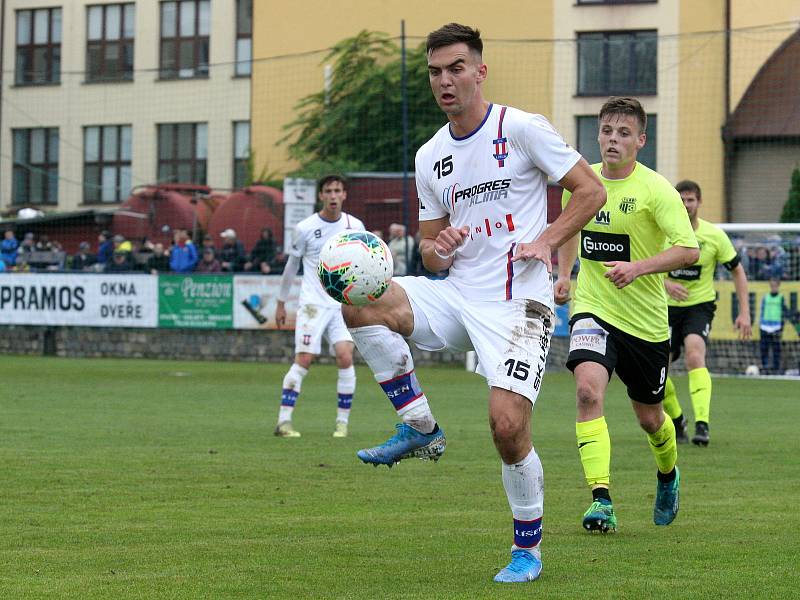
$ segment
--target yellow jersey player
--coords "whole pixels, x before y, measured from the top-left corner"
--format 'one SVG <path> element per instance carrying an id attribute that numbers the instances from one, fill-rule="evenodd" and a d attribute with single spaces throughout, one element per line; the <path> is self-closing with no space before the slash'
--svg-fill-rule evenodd
<path id="1" fill-rule="evenodd" d="M 598 139 L 603 163 L 592 166 L 607 190 L 607 203 L 571 242 L 559 248 L 559 276 L 554 289 L 557 304 L 569 300 L 570 272 L 580 247 L 580 265 L 570 326 L 570 346 L 567 365 L 575 376 L 577 405 L 576 434 L 580 457 L 593 500 L 582 521 L 586 530 L 606 532 L 616 530 L 617 521 L 610 495 L 610 438 L 604 415 L 605 392 L 614 370 L 625 385 L 634 411 L 647 436 L 657 467 L 657 486 L 654 513 L 655 525 L 669 525 L 678 513 L 680 476 L 677 466 L 677 447 L 673 422 L 664 415 L 662 404 L 670 351 L 666 300 L 662 273 L 696 263 L 699 256 L 697 242 L 678 193 L 665 178 L 635 160 L 646 141 L 646 113 L 636 98 L 610 98 L 600 110 Z M 565 190 L 563 204 L 568 207 L 571 195 Z"/>
<path id="2" fill-rule="evenodd" d="M 668 297 L 672 360 L 676 360 L 680 355 L 682 346 L 685 351 L 685 362 L 688 373 L 690 394 L 695 420 L 695 433 L 691 441 L 698 446 L 707 446 L 709 442 L 709 421 L 712 381 L 705 362 L 707 343 L 715 311 L 716 294 L 713 283 L 716 266 L 721 264 L 730 271 L 737 294 L 739 310 L 735 325 L 741 339 L 750 338 L 752 331 L 746 274 L 736 251 L 725 232 L 718 227 L 698 217 L 698 210 L 702 202 L 700 186 L 693 181 L 685 180 L 676 185 L 689 217 L 700 247 L 700 260 L 692 266 L 669 272 L 664 282 Z M 687 423 L 678 400 L 672 380 L 668 376 L 665 390 L 664 409 L 674 422 L 678 442 L 687 442 Z"/>

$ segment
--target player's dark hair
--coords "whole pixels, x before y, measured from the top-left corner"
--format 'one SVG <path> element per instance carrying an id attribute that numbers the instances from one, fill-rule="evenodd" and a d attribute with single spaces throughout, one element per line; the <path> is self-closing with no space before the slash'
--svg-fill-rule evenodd
<path id="1" fill-rule="evenodd" d="M 322 193 L 321 192 L 324 186 L 330 183 L 335 182 L 339 182 L 342 186 L 345 191 L 347 190 L 347 184 L 346 180 L 343 176 L 336 174 L 330 174 L 320 178 L 317 188 L 318 193 Z"/>
<path id="2" fill-rule="evenodd" d="M 675 189 L 680 193 L 683 192 L 695 193 L 699 201 L 701 198 L 701 191 L 700 187 L 696 182 L 689 180 L 682 180 L 675 185 Z"/>
<path id="3" fill-rule="evenodd" d="M 428 54 L 432 51 L 437 49 L 459 43 L 463 43 L 479 55 L 482 55 L 483 43 L 480 37 L 480 30 L 456 23 L 450 23 L 428 34 L 427 38 L 426 49 Z"/>
<path id="4" fill-rule="evenodd" d="M 601 120 L 606 116 L 615 115 L 628 115 L 633 116 L 639 121 L 640 133 L 646 132 L 647 119 L 645 111 L 639 101 L 631 97 L 610 97 L 603 105 L 600 110 L 598 118 Z"/>

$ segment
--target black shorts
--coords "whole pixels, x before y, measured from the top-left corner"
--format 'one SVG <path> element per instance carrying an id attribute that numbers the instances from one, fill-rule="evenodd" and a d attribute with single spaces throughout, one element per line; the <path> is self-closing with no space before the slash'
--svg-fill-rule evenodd
<path id="1" fill-rule="evenodd" d="M 570 350 L 566 365 L 572 372 L 578 364 L 585 362 L 594 362 L 605 366 L 610 378 L 615 369 L 621 381 L 626 385 L 629 398 L 644 404 L 656 404 L 662 401 L 669 362 L 670 345 L 668 339 L 661 342 L 650 342 L 626 333 L 589 313 L 577 313 L 570 319 Z"/>
<path id="2" fill-rule="evenodd" d="M 682 307 L 670 306 L 668 310 L 669 324 L 671 331 L 671 345 L 672 361 L 677 360 L 680 355 L 685 337 L 690 334 L 700 335 L 707 344 L 716 307 L 715 302 L 711 301 L 691 306 Z"/>

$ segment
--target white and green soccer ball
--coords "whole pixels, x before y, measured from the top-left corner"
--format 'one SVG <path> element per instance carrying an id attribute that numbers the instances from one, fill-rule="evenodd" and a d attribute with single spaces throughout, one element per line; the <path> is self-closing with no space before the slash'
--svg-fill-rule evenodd
<path id="1" fill-rule="evenodd" d="M 388 247 L 383 240 L 370 232 L 362 231 L 343 231 L 328 240 L 321 251 L 318 268 L 319 279 L 327 294 L 339 303 L 360 306 L 366 305 L 377 300 L 388 288 L 393 272 L 393 260 Z"/>

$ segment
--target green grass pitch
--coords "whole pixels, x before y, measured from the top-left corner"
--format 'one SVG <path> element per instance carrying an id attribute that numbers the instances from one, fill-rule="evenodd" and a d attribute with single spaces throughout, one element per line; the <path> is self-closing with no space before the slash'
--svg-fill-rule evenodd
<path id="1" fill-rule="evenodd" d="M 796 507 L 800 496 L 800 396 L 797 382 L 715 378 L 710 448 L 679 447 L 682 493 L 680 514 L 671 527 L 657 528 L 652 523 L 655 464 L 617 379 L 611 386 L 606 409 L 612 440 L 612 490 L 620 525 L 617 535 L 588 535 L 579 521 L 590 500 L 574 443 L 574 384 L 569 373 L 548 374 L 534 414 L 534 441 L 544 464 L 546 485 L 542 577 L 532 584 L 500 585 L 490 580 L 509 558 L 511 520 L 486 419 L 485 381 L 458 368 L 422 368 L 417 372 L 448 439 L 448 450 L 438 465 L 411 459 L 390 470 L 360 464 L 354 451 L 384 440 L 393 430 L 395 415 L 368 371 L 360 366 L 349 439 L 332 439 L 335 411 L 335 367 L 314 366 L 305 381 L 293 420 L 301 439 L 272 437 L 285 365 L 117 360 L 76 360 L 1 356 L 3 393 L 0 403 L 0 593 L 3 598 L 456 598 L 789 598 L 798 595 L 800 552 Z M 684 408 L 691 415 L 685 378 L 677 378 Z"/>

